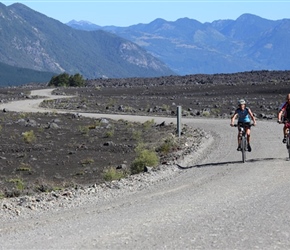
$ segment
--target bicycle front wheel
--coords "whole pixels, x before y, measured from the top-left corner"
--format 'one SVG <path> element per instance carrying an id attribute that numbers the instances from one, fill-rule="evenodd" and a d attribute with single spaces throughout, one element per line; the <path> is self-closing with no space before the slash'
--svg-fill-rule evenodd
<path id="1" fill-rule="evenodd" d="M 242 162 L 245 163 L 246 161 L 246 149 L 247 145 L 246 138 L 244 135 L 242 138 L 241 144 L 242 148 L 241 153 L 242 151 Z"/>
<path id="2" fill-rule="evenodd" d="M 287 138 L 286 145 L 288 152 L 288 156 L 290 160 L 290 138 L 288 134 Z"/>

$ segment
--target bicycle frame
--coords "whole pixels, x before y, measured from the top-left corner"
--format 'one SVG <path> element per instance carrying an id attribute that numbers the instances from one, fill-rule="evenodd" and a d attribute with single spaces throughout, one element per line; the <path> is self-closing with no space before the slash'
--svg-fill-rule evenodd
<path id="1" fill-rule="evenodd" d="M 245 163 L 246 161 L 247 142 L 247 139 L 245 125 L 242 124 L 242 125 L 235 124 L 234 127 L 239 127 L 239 138 L 241 150 L 242 156 L 242 162 Z M 250 128 L 252 125 L 253 124 L 248 124 L 250 125 L 246 125 Z M 289 146 L 290 144 L 290 136 L 289 138 Z"/>

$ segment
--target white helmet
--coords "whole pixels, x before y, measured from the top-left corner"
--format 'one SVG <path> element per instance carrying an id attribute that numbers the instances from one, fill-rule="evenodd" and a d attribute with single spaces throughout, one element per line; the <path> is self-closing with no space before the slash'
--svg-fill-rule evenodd
<path id="1" fill-rule="evenodd" d="M 241 99 L 238 101 L 238 105 L 242 105 L 247 103 L 246 102 L 244 99 Z"/>

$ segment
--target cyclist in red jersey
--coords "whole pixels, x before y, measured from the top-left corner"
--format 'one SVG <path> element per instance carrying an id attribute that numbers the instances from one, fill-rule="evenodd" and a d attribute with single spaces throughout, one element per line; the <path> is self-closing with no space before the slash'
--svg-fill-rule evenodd
<path id="1" fill-rule="evenodd" d="M 284 143 L 286 143 L 286 136 L 287 128 L 289 128 L 290 116 L 290 92 L 286 97 L 286 102 L 279 108 L 278 117 L 278 123 L 279 123 L 288 122 L 286 123 L 285 123 L 283 129 L 283 133 L 284 137 L 282 141 Z"/>

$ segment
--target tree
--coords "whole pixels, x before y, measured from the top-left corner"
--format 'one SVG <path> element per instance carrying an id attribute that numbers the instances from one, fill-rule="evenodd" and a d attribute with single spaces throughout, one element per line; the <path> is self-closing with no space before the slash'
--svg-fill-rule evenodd
<path id="1" fill-rule="evenodd" d="M 48 85 L 48 86 L 52 86 L 59 87 L 64 86 L 64 87 L 69 85 L 69 74 L 65 73 L 62 73 L 62 74 L 55 76 L 52 77 Z"/>
<path id="2" fill-rule="evenodd" d="M 85 81 L 82 76 L 78 73 L 73 76 L 70 76 L 69 81 L 69 86 L 78 87 L 84 86 L 85 82 Z"/>
<path id="3" fill-rule="evenodd" d="M 82 76 L 78 73 L 74 75 L 70 75 L 66 73 L 63 73 L 56 76 L 53 76 L 50 81 L 48 85 L 48 86 L 63 87 L 79 87 L 84 86 L 85 82 L 85 81 Z"/>

